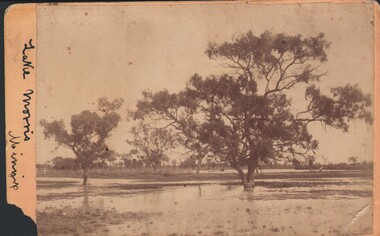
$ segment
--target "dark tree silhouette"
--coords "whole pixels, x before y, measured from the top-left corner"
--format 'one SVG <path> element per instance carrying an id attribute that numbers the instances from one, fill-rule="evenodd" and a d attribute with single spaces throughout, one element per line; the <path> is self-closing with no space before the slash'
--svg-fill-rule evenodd
<path id="1" fill-rule="evenodd" d="M 113 156 L 115 154 L 108 147 L 105 141 L 109 137 L 112 130 L 116 128 L 120 120 L 120 116 L 116 112 L 123 104 L 123 99 L 116 99 L 110 102 L 105 97 L 98 99 L 98 108 L 99 112 L 84 111 L 79 114 L 71 116 L 71 132 L 69 133 L 66 129 L 63 120 L 48 122 L 45 120 L 41 120 L 40 123 L 44 130 L 44 134 L 46 139 L 54 138 L 58 145 L 68 148 L 75 154 L 76 159 L 83 171 L 83 185 L 87 184 L 89 170 L 93 164 L 99 161 L 105 160 Z"/>
<path id="2" fill-rule="evenodd" d="M 254 171 L 260 162 L 280 161 L 284 158 L 303 157 L 310 161 L 318 147 L 318 143 L 308 131 L 308 125 L 313 122 L 319 122 L 347 133 L 350 120 L 361 119 L 371 123 L 371 113 L 366 110 L 371 104 L 371 96 L 363 94 L 357 85 L 348 85 L 331 89 L 331 95 L 322 94 L 317 86 L 320 79 L 327 74 L 319 71 L 320 65 L 328 60 L 325 50 L 330 46 L 322 33 L 314 37 L 290 36 L 265 32 L 258 37 L 249 32 L 229 42 L 220 44 L 210 43 L 206 52 L 210 59 L 219 60 L 229 73 L 224 75 L 203 77 L 196 74 L 190 79 L 185 90 L 175 94 L 163 91 L 154 94 L 144 93 L 143 99 L 138 102 L 135 118 L 159 120 L 166 123 L 165 127 L 179 130 L 185 140 L 191 143 L 198 142 L 200 147 L 205 147 L 233 168 L 237 170 L 246 189 L 251 189 L 254 185 Z M 305 109 L 297 111 L 289 93 L 290 89 L 294 93 L 305 93 Z M 242 170 L 245 165 L 248 169 L 247 174 Z"/>

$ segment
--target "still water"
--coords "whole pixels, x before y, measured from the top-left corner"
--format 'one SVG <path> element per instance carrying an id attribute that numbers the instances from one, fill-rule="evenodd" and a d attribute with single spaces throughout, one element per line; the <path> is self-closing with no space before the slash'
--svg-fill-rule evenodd
<path id="1" fill-rule="evenodd" d="M 372 221 L 372 180 L 357 178 L 347 178 L 316 180 L 297 180 L 293 179 L 279 180 L 270 180 L 270 182 L 285 182 L 292 183 L 286 188 L 258 186 L 251 192 L 244 191 L 240 185 L 226 185 L 222 183 L 214 182 L 210 184 L 201 184 L 154 188 L 132 187 L 142 182 L 135 180 L 114 180 L 92 179 L 91 186 L 86 187 L 80 186 L 81 179 L 57 178 L 39 178 L 38 198 L 37 211 L 46 213 L 58 211 L 63 215 L 73 211 L 83 212 L 90 211 L 94 213 L 93 218 L 106 212 L 113 221 L 105 220 L 85 235 L 345 235 L 371 233 Z M 308 186 L 298 187 L 297 182 L 311 183 Z M 71 235 L 67 232 L 62 234 L 58 232 L 44 235 Z M 38 224 L 54 224 L 54 222 L 43 222 L 37 219 Z M 324 184 L 313 184 L 322 182 Z M 296 187 L 291 187 L 293 183 Z"/>

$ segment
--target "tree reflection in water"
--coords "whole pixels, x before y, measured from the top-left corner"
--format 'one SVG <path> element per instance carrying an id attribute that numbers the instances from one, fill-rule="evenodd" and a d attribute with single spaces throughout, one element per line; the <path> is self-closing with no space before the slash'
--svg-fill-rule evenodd
<path id="1" fill-rule="evenodd" d="M 83 213 L 83 211 L 85 212 L 90 210 L 89 193 L 89 186 L 85 185 L 83 187 L 83 194 L 84 198 L 81 210 Z"/>

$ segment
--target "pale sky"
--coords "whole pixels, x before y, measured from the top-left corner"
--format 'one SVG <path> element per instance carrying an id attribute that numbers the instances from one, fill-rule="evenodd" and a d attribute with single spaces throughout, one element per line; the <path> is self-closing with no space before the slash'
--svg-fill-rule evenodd
<path id="1" fill-rule="evenodd" d="M 104 96 L 110 98 L 122 98 L 126 101 L 121 115 L 125 115 L 126 108 L 133 108 L 142 91 L 147 90 L 155 91 L 166 89 L 172 92 L 176 92 L 184 88 L 188 79 L 195 73 L 204 76 L 226 72 L 219 63 L 209 60 L 205 53 L 208 42 L 212 41 L 221 43 L 250 30 L 257 36 L 266 30 L 293 35 L 314 36 L 321 32 L 325 32 L 325 38 L 332 44 L 327 52 L 328 60 L 320 69 L 329 72 L 322 80 L 320 85 L 325 91 L 334 86 L 358 83 L 364 92 L 373 94 L 373 4 L 329 4 L 325 3 L 276 5 L 216 4 L 209 3 L 204 5 L 138 6 L 102 6 L 38 5 L 37 10 L 37 120 L 45 119 L 49 121 L 63 119 L 68 129 L 71 116 L 87 109 L 94 110 L 97 98 Z M 358 156 L 359 160 L 373 160 L 373 127 L 365 125 L 361 120 L 351 124 L 350 133 L 344 133 L 315 124 L 309 129 L 320 142 L 318 154 L 326 157 L 329 162 L 346 162 L 349 156 Z M 56 143 L 43 139 L 41 127 L 37 126 L 37 163 L 42 163 L 60 155 L 66 157 L 74 157 L 73 153 L 63 148 L 55 149 Z M 129 152 L 125 140 L 129 125 L 123 120 L 108 141 L 111 148 L 120 153 Z M 294 89 L 294 97 L 303 96 L 304 91 Z"/>

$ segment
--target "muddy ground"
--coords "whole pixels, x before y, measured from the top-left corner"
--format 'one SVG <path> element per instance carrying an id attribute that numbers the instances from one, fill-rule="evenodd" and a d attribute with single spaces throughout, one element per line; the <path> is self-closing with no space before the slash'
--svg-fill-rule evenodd
<path id="1" fill-rule="evenodd" d="M 316 174 L 306 172 L 288 173 L 262 173 L 256 182 L 256 188 L 250 192 L 244 191 L 238 180 L 226 178 L 213 178 L 204 174 L 188 180 L 174 181 L 153 181 L 153 179 L 108 179 L 95 178 L 91 179 L 90 186 L 82 187 L 80 178 L 39 177 L 37 185 L 37 222 L 39 235 L 190 235 L 340 235 L 370 234 L 372 230 L 372 181 L 368 172 L 352 171 L 334 172 Z"/>

